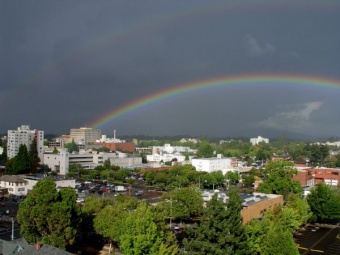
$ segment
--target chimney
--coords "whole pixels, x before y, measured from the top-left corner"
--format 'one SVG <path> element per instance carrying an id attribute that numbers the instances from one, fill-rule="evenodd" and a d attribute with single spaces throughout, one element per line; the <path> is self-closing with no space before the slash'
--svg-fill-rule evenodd
<path id="1" fill-rule="evenodd" d="M 41 243 L 39 242 L 37 242 L 36 245 L 36 250 L 39 251 L 41 247 Z"/>

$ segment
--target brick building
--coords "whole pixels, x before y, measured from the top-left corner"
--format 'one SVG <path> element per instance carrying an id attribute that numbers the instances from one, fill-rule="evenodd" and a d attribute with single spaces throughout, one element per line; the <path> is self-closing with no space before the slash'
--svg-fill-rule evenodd
<path id="1" fill-rule="evenodd" d="M 311 173 L 314 175 L 315 183 L 315 185 L 323 182 L 329 185 L 333 186 L 337 186 L 340 180 L 340 169 L 330 168 L 309 168 L 305 170 L 312 172 Z"/>
<path id="2" fill-rule="evenodd" d="M 282 195 L 268 194 L 254 192 L 253 194 L 247 194 L 241 195 L 242 201 L 243 199 L 242 208 L 243 206 L 241 213 L 243 220 L 243 224 L 248 224 L 251 220 L 255 219 L 262 218 L 265 212 L 269 209 L 274 207 L 275 206 L 284 204 L 284 200 Z"/>
<path id="3" fill-rule="evenodd" d="M 106 148 L 109 149 L 110 152 L 118 151 L 125 152 L 133 153 L 135 150 L 135 144 L 131 142 L 132 143 L 127 142 L 123 143 L 98 142 L 96 142 L 93 144 L 100 145 L 101 145 Z"/>

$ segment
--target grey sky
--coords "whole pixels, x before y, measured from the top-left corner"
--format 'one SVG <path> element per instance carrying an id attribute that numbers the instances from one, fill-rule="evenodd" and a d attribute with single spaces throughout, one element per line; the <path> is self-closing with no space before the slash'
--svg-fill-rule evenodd
<path id="1" fill-rule="evenodd" d="M 156 0 L 42 1 L 12 1 L 0 0 L 0 134 L 24 124 L 49 133 L 68 133 L 71 128 L 87 125 L 123 105 L 165 89 L 209 79 L 254 74 L 279 74 L 298 75 L 338 80 L 339 88 L 293 84 L 248 84 L 230 85 L 220 88 L 211 88 L 178 95 L 131 111 L 101 126 L 103 133 L 112 134 L 114 128 L 118 134 L 174 135 L 185 134 L 195 136 L 267 136 L 285 134 L 301 134 L 311 136 L 340 136 L 339 96 L 340 92 L 340 2 L 336 0 L 273 1 L 257 0 L 242 1 L 194 0 L 178 1 Z"/>

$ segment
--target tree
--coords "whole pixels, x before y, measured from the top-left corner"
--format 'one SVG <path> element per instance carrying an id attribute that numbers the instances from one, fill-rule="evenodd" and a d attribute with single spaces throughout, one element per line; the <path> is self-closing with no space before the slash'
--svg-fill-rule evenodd
<path id="1" fill-rule="evenodd" d="M 80 219 L 80 209 L 76 202 L 76 192 L 71 188 L 67 188 L 57 191 L 55 182 L 52 179 L 48 178 L 39 181 L 33 188 L 31 192 L 24 201 L 21 201 L 17 215 L 18 222 L 20 225 L 20 233 L 29 243 L 33 244 L 39 242 L 64 249 L 68 246 L 74 243 L 76 234 Z"/>
<path id="2" fill-rule="evenodd" d="M 307 223 L 310 218 L 312 217 L 312 213 L 309 205 L 306 199 L 305 198 L 301 198 L 299 195 L 295 194 L 290 194 L 286 200 L 286 207 L 289 208 L 296 210 L 299 217 L 298 222 L 299 220 L 299 226 L 300 226 Z"/>
<path id="3" fill-rule="evenodd" d="M 214 153 L 213 147 L 210 145 L 208 141 L 203 141 L 200 145 L 197 152 L 197 157 L 202 158 L 208 158 L 213 157 Z"/>
<path id="4" fill-rule="evenodd" d="M 13 164 L 13 174 L 22 174 L 27 173 L 29 172 L 31 168 L 31 164 L 28 152 L 26 145 L 22 144 L 19 147 L 19 149 L 18 154 L 14 157 Z"/>
<path id="5" fill-rule="evenodd" d="M 250 224 L 246 225 L 246 233 L 248 240 L 249 249 L 252 254 L 264 254 L 268 255 L 275 254 L 293 254 L 291 255 L 299 254 L 292 235 L 292 231 L 295 231 L 298 224 L 296 219 L 298 218 L 297 212 L 290 208 L 282 208 L 281 206 L 277 206 L 266 212 L 262 219 L 258 220 L 258 219 L 251 221 Z"/>
<path id="6" fill-rule="evenodd" d="M 266 167 L 264 171 L 265 176 L 262 185 L 261 183 L 257 191 L 269 194 L 278 194 L 283 195 L 285 199 L 290 193 L 301 194 L 302 192 L 302 187 L 299 181 L 293 180 L 291 179 L 298 171 L 294 168 L 294 164 L 291 162 L 281 160 L 279 161 L 271 161 Z"/>
<path id="7" fill-rule="evenodd" d="M 128 210 L 135 210 L 137 206 L 137 202 L 136 198 L 131 198 L 123 196 L 119 196 L 119 198 L 112 203 L 105 202 L 101 199 L 94 197 L 86 201 L 83 213 L 85 213 L 90 217 L 94 215 L 93 224 L 96 232 L 100 234 L 114 242 L 119 243 L 121 235 L 124 234 L 125 224 L 124 222 L 128 214 Z"/>
<path id="8" fill-rule="evenodd" d="M 168 216 L 174 218 L 179 219 L 183 219 L 187 218 L 200 216 L 203 212 L 203 200 L 199 190 L 194 187 L 183 187 L 185 188 L 176 189 L 170 192 L 163 197 L 168 200 L 164 203 L 167 212 L 169 212 Z"/>
<path id="9" fill-rule="evenodd" d="M 238 172 L 236 171 L 229 171 L 226 173 L 226 177 L 231 183 L 235 184 L 239 182 L 240 177 Z"/>
<path id="10" fill-rule="evenodd" d="M 30 145 L 28 153 L 29 160 L 30 162 L 31 172 L 36 172 L 36 170 L 39 165 L 40 159 L 38 155 L 37 144 L 37 143 L 36 136 Z"/>
<path id="11" fill-rule="evenodd" d="M 173 255 L 178 254 L 177 246 L 172 243 L 168 243 L 165 239 L 166 235 L 164 233 L 157 230 L 157 226 L 153 220 L 153 215 L 151 210 L 148 206 L 144 200 L 138 206 L 136 210 L 132 212 L 130 212 L 124 222 L 125 225 L 124 230 L 124 234 L 121 235 L 120 244 L 120 248 L 123 254 L 143 255 L 146 254 L 159 255 L 157 254 Z"/>
<path id="12" fill-rule="evenodd" d="M 292 235 L 289 231 L 285 231 L 279 226 L 272 225 L 269 229 L 264 239 L 261 250 L 261 254 L 266 255 L 298 255 L 300 254 L 298 250 L 297 246 L 294 242 L 293 236 Z"/>
<path id="13" fill-rule="evenodd" d="M 59 152 L 55 146 L 52 152 L 52 154 L 59 154 Z"/>
<path id="14" fill-rule="evenodd" d="M 7 148 L 6 144 L 3 148 L 3 151 L 0 155 L 0 165 L 1 165 L 5 166 L 8 159 L 7 158 Z"/>
<path id="15" fill-rule="evenodd" d="M 337 221 L 340 219 L 340 194 L 339 189 L 330 186 L 324 183 L 321 183 L 312 189 L 310 193 L 307 197 L 307 201 L 313 214 L 312 219 L 314 221 L 322 223 Z"/>
<path id="16" fill-rule="evenodd" d="M 327 145 L 320 145 L 313 143 L 315 144 L 306 144 L 304 148 L 304 150 L 308 155 L 310 157 L 310 161 L 312 165 L 322 165 L 325 159 L 329 154 L 329 149 Z"/>
<path id="17" fill-rule="evenodd" d="M 106 159 L 104 162 L 104 168 L 108 170 L 111 169 L 111 163 L 110 159 Z"/>
<path id="18" fill-rule="evenodd" d="M 72 143 L 69 143 L 65 144 L 65 148 L 67 148 L 68 152 L 71 153 L 75 152 L 79 152 L 79 149 L 77 145 L 74 140 L 73 138 L 71 142 Z"/>
<path id="19" fill-rule="evenodd" d="M 189 237 L 185 238 L 183 242 L 188 254 L 233 254 L 249 254 L 249 249 L 247 245 L 247 240 L 242 223 L 241 213 L 240 215 L 241 207 L 241 200 L 235 189 L 230 189 L 229 196 L 229 200 L 226 206 L 222 201 L 217 199 L 216 193 L 211 200 L 207 204 L 207 206 L 199 224 L 195 227 L 187 229 Z"/>

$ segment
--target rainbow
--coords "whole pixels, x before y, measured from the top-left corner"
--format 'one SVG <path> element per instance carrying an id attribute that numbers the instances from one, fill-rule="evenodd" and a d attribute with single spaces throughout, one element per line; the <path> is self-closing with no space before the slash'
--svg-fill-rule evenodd
<path id="1" fill-rule="evenodd" d="M 305 85 L 317 87 L 323 87 L 340 88 L 340 81 L 334 79 L 322 77 L 297 75 L 289 75 L 259 74 L 254 75 L 244 75 L 221 77 L 187 83 L 176 86 L 155 92 L 155 93 L 130 101 L 101 116 L 89 125 L 93 128 L 98 128 L 128 113 L 156 102 L 178 95 L 193 92 L 199 90 L 229 86 L 236 86 L 244 84 L 269 84 L 275 86 L 283 83 L 295 85 Z"/>

